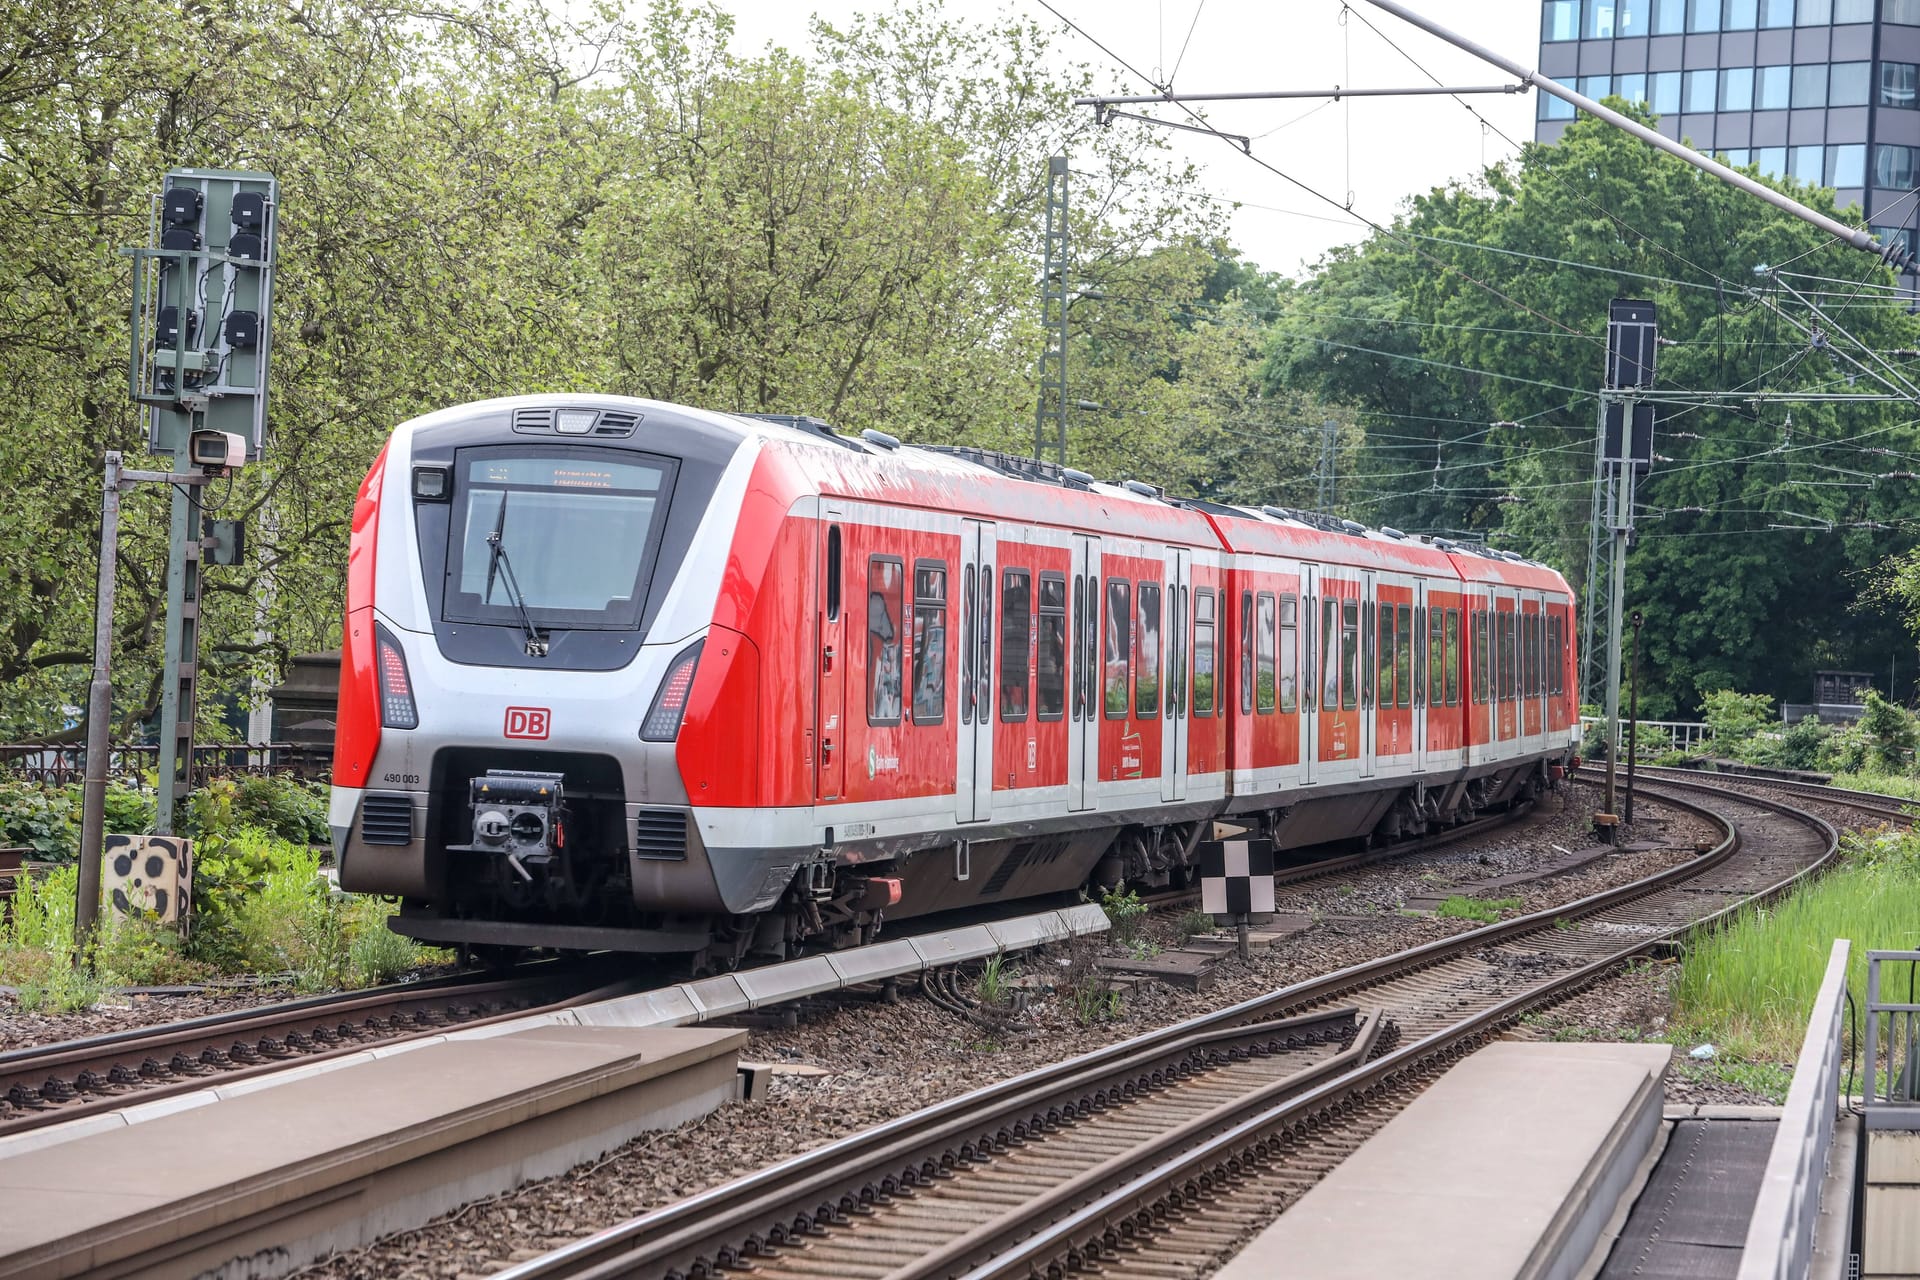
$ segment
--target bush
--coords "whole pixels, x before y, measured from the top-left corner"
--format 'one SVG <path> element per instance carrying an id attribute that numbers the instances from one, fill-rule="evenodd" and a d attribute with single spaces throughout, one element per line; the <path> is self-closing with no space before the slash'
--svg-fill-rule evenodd
<path id="1" fill-rule="evenodd" d="M 1130 947 L 1137 938 L 1148 907 L 1133 890 L 1122 887 L 1102 891 L 1100 904 L 1110 923 L 1110 936 L 1115 945 Z"/>
<path id="2" fill-rule="evenodd" d="M 423 961 L 423 949 L 413 940 L 390 930 L 386 925 L 395 907 L 390 900 L 376 897 L 362 897 L 354 900 L 349 910 L 352 937 L 348 957 L 348 968 L 355 985 L 365 987 L 392 982 Z"/>
<path id="3" fill-rule="evenodd" d="M 1702 716 L 1712 730 L 1712 741 L 1715 753 L 1727 757 L 1746 758 L 1743 753 L 1755 749 L 1755 740 L 1776 723 L 1771 696 L 1761 694 L 1746 694 L 1724 689 L 1707 694 L 1702 703 Z"/>
<path id="4" fill-rule="evenodd" d="M 1920 742 L 1920 732 L 1913 713 L 1868 689 L 1866 696 L 1866 710 L 1858 723 L 1869 744 L 1869 761 L 1878 771 L 1886 773 L 1904 773 L 1912 766 L 1916 747 Z"/>
<path id="5" fill-rule="evenodd" d="M 324 844 L 330 840 L 325 789 L 317 785 L 282 777 L 247 777 L 212 780 L 195 792 L 190 800 L 184 826 L 196 838 L 231 835 L 251 827 L 292 842 Z"/>
<path id="6" fill-rule="evenodd" d="M 1780 768 L 1806 771 L 1817 770 L 1830 732 L 1815 718 L 1809 715 L 1788 728 L 1775 743 L 1770 764 Z"/>
<path id="7" fill-rule="evenodd" d="M 8 847 L 31 847 L 40 859 L 67 862 L 77 859 L 79 832 L 79 806 L 75 795 L 23 781 L 0 781 L 0 830 Z"/>

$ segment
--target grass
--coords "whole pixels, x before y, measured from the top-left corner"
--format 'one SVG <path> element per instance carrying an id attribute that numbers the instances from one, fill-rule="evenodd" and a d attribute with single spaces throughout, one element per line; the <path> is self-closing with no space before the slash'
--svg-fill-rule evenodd
<path id="1" fill-rule="evenodd" d="M 1831 785 L 1857 791 L 1890 795 L 1920 803 L 1920 778 L 1910 776 L 1872 772 L 1837 773 L 1832 776 Z"/>
<path id="2" fill-rule="evenodd" d="M 16 1005 L 25 1011 L 65 1013 L 91 1007 L 113 988 L 194 984 L 234 971 L 281 976 L 296 990 L 311 992 L 378 985 L 443 956 L 385 928 L 394 906 L 390 900 L 334 894 L 319 873 L 319 855 L 308 846 L 244 828 L 231 837 L 210 837 L 197 871 L 191 936 L 151 918 L 118 919 L 107 913 L 79 971 L 72 964 L 72 935 L 78 871 L 70 865 L 22 882 L 0 927 L 0 984 L 16 987 Z"/>
<path id="3" fill-rule="evenodd" d="M 1443 901 L 1435 913 L 1442 918 L 1459 918 L 1485 923 L 1497 921 L 1504 911 L 1519 908 L 1523 901 L 1519 898 L 1479 899 L 1456 894 Z"/>
<path id="4" fill-rule="evenodd" d="M 1798 1052 L 1834 939 L 1847 937 L 1853 944 L 1849 986 L 1864 993 L 1868 949 L 1910 949 L 1920 946 L 1920 835 L 1865 833 L 1844 837 L 1840 867 L 1776 904 L 1742 910 L 1728 927 L 1692 943 L 1675 984 L 1673 1021 L 1694 1043 L 1709 1042 L 1738 1061 L 1790 1063 Z"/>
<path id="5" fill-rule="evenodd" d="M 981 1004 L 990 1009 L 1001 1009 L 1010 1003 L 1011 976 L 1006 969 L 1004 953 L 996 953 L 987 962 L 976 982 L 976 995 Z"/>
<path id="6" fill-rule="evenodd" d="M 1210 913 L 1196 908 L 1183 913 L 1177 923 L 1177 934 L 1183 944 L 1190 939 L 1197 936 L 1204 936 L 1215 932 L 1217 926 L 1214 916 Z"/>
<path id="7" fill-rule="evenodd" d="M 1119 947 L 1130 948 L 1138 938 L 1149 908 L 1133 890 L 1122 888 L 1101 891 L 1100 904 L 1110 923 L 1110 940 Z"/>

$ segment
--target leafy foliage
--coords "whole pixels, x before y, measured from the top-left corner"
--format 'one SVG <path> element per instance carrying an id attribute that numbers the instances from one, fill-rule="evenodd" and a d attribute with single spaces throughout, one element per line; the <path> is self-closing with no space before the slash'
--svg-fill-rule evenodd
<path id="1" fill-rule="evenodd" d="M 1413 531 L 1479 534 L 1559 567 L 1584 595 L 1591 470 L 1607 303 L 1630 290 L 1659 306 L 1661 389 L 1827 391 L 1858 374 L 1828 345 L 1815 347 L 1787 320 L 1811 315 L 1785 284 L 1829 306 L 1891 286 L 1892 275 L 1813 229 L 1593 119 L 1575 120 L 1557 145 L 1527 147 L 1518 163 L 1415 198 L 1390 232 L 1329 256 L 1308 281 L 1283 296 L 1267 349 L 1267 384 L 1353 404 L 1366 435 L 1356 457 L 1341 462 L 1343 513 Z M 1641 653 L 1641 714 L 1669 719 L 1716 689 L 1746 689 L 1800 701 L 1813 668 L 1883 669 L 1904 644 L 1888 618 L 1869 609 L 1840 627 L 1868 568 L 1912 545 L 1903 523 L 1920 514 L 1920 491 L 1902 482 L 1864 484 L 1831 468 L 1875 475 L 1894 457 L 1920 453 L 1920 431 L 1902 403 L 1770 401 L 1673 406 L 1657 436 L 1658 461 L 1640 488 L 1640 533 L 1628 564 L 1628 596 L 1648 612 Z M 1874 351 L 1916 345 L 1920 321 L 1897 306 L 1848 306 L 1843 320 L 1851 336 Z M 1792 262 L 1790 270 L 1847 284 L 1756 275 L 1756 267 Z M 1832 193 L 1792 185 L 1794 198 L 1833 214 Z"/>

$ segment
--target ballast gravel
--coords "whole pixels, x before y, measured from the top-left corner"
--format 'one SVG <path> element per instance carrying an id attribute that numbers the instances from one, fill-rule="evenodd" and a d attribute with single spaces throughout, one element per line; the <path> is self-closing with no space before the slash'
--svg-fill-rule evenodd
<path id="1" fill-rule="evenodd" d="M 1147 982 L 1126 990 L 1114 1020 L 1081 1027 L 1064 998 L 1038 997 L 1020 1022 L 991 1029 L 935 1005 L 905 983 L 897 1005 L 851 997 L 827 1001 L 796 1027 L 754 1031 L 744 1057 L 777 1066 L 766 1100 L 753 1105 L 732 1104 L 675 1131 L 645 1135 L 592 1164 L 461 1208 L 433 1222 L 317 1264 L 298 1274 L 327 1280 L 460 1278 L 486 1275 L 624 1220 L 937 1101 L 1325 973 L 1478 927 L 1477 921 L 1402 914 L 1401 902 L 1455 885 L 1550 865 L 1593 843 L 1584 802 L 1549 801 L 1528 820 L 1489 839 L 1384 865 L 1347 882 L 1350 892 L 1324 882 L 1281 888 L 1279 910 L 1311 915 L 1313 923 L 1242 964 L 1223 960 L 1209 989 L 1198 994 Z M 1647 803 L 1635 838 L 1671 841 L 1665 848 L 1613 854 L 1578 871 L 1522 884 L 1510 891 L 1529 911 L 1559 905 L 1693 857 L 1695 841 L 1711 833 L 1705 822 Z M 1159 947 L 1178 946 L 1178 913 L 1160 913 L 1146 919 L 1141 935 Z M 1063 963 L 1064 957 L 1037 954 L 1016 962 L 1030 976 Z"/>

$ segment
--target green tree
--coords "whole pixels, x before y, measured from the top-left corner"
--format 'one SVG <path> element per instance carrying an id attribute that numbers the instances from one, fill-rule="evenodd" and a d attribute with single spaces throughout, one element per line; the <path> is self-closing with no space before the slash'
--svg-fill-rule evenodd
<path id="1" fill-rule="evenodd" d="M 1356 482 L 1341 489 L 1352 514 L 1420 531 L 1469 530 L 1560 567 L 1584 593 L 1592 466 L 1607 303 L 1616 296 L 1650 297 L 1661 310 L 1660 390 L 1668 393 L 1750 391 L 1752 400 L 1708 397 L 1667 405 L 1656 439 L 1660 459 L 1641 485 L 1640 530 L 1629 561 L 1628 596 L 1650 606 L 1642 641 L 1643 709 L 1657 716 L 1695 705 L 1709 689 L 1742 688 L 1799 697 L 1815 667 L 1883 667 L 1897 639 L 1882 620 L 1842 623 L 1866 568 L 1910 543 L 1899 523 L 1920 514 L 1911 482 L 1875 479 L 1920 449 L 1907 404 L 1857 401 L 1781 402 L 1782 394 L 1881 390 L 1844 357 L 1914 345 L 1920 321 L 1877 299 L 1890 295 L 1891 273 L 1817 231 L 1597 121 L 1580 120 L 1553 146 L 1528 146 L 1516 164 L 1416 199 L 1389 231 L 1332 258 L 1287 301 L 1269 348 L 1269 381 L 1351 401 L 1368 433 Z M 1845 339 L 1782 286 L 1813 295 L 1845 325 Z M 1794 186 L 1795 197 L 1835 215 L 1831 193 Z M 1824 331 L 1814 342 L 1781 317 L 1782 312 Z M 1792 275 L 1755 274 L 1769 263 Z"/>

